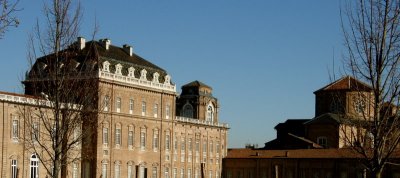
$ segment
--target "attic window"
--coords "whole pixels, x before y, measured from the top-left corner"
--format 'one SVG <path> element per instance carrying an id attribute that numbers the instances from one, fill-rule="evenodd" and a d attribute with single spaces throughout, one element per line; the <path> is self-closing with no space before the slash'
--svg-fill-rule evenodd
<path id="1" fill-rule="evenodd" d="M 327 148 L 328 144 L 327 146 L 327 137 L 323 136 L 321 136 L 317 138 L 317 144 L 321 145 L 322 146 L 325 148 Z"/>
<path id="2" fill-rule="evenodd" d="M 166 75 L 165 78 L 165 82 L 163 83 L 167 84 L 170 84 L 170 79 L 172 78 L 168 75 Z"/>
<path id="3" fill-rule="evenodd" d="M 115 74 L 120 75 L 122 75 L 122 71 L 121 73 L 122 69 L 122 65 L 121 64 L 117 64 L 116 67 Z"/>
<path id="4" fill-rule="evenodd" d="M 147 72 L 144 68 L 142 71 L 141 69 L 141 75 L 140 79 L 143 80 L 147 80 Z"/>
<path id="5" fill-rule="evenodd" d="M 153 82 L 155 83 L 159 83 L 159 73 L 155 72 L 153 75 Z"/>
<path id="6" fill-rule="evenodd" d="M 134 75 L 135 69 L 132 67 L 131 66 L 128 70 L 128 76 L 131 77 L 136 77 Z"/>
<path id="7" fill-rule="evenodd" d="M 109 68 L 110 64 L 108 61 L 104 61 L 106 62 L 103 62 L 103 71 L 106 72 L 110 72 Z"/>

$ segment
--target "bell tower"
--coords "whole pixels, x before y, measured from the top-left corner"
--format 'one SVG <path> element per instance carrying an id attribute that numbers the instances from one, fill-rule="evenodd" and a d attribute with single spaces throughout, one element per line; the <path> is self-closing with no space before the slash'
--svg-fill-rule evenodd
<path id="1" fill-rule="evenodd" d="M 182 93 L 178 97 L 176 101 L 176 115 L 178 116 L 197 119 L 213 123 L 218 123 L 218 112 L 219 106 L 218 101 L 212 94 L 212 88 L 209 86 L 197 80 L 182 86 Z"/>
<path id="2" fill-rule="evenodd" d="M 359 117 L 360 116 L 366 116 L 373 115 L 372 106 L 372 88 L 366 84 L 350 76 L 346 76 L 314 92 L 316 99 L 315 117 L 319 116 L 326 113 L 332 113 L 342 115 Z"/>

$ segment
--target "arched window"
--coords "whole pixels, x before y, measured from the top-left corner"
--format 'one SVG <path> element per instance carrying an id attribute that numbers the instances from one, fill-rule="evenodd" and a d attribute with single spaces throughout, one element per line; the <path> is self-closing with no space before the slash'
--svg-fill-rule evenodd
<path id="1" fill-rule="evenodd" d="M 183 117 L 192 118 L 193 118 L 193 108 L 191 104 L 187 103 L 186 103 L 183 108 L 182 115 Z"/>
<path id="2" fill-rule="evenodd" d="M 212 105 L 211 104 L 207 107 L 206 120 L 206 121 L 213 122 L 214 120 L 214 109 Z"/>
<path id="3" fill-rule="evenodd" d="M 38 168 L 39 160 L 36 154 L 35 153 L 33 154 L 32 155 L 30 159 L 30 178 L 37 178 L 39 177 Z"/>

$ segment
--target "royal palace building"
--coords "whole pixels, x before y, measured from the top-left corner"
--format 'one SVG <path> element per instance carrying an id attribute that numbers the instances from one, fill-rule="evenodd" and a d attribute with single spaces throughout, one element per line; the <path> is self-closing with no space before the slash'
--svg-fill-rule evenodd
<path id="1" fill-rule="evenodd" d="M 94 72 L 84 78 L 95 83 L 91 90 L 97 92 L 97 99 L 90 105 L 100 109 L 95 114 L 94 133 L 88 142 L 83 141 L 75 149 L 79 159 L 68 165 L 62 176 L 74 178 L 84 177 L 113 178 L 199 178 L 205 175 L 210 178 L 219 178 L 222 170 L 222 159 L 226 156 L 228 125 L 220 122 L 219 117 L 219 102 L 212 94 L 212 88 L 199 81 L 194 81 L 182 86 L 181 94 L 177 93 L 176 85 L 171 81 L 171 76 L 163 69 L 142 58 L 134 53 L 132 47 L 128 45 L 121 47 L 111 45 L 111 41 L 107 39 L 86 42 L 85 38 L 79 38 L 73 46 L 77 49 L 75 59 L 64 63 L 58 67 L 72 66 L 77 69 L 83 66 L 93 66 Z M 37 60 L 24 81 L 25 95 L 4 92 L 0 92 L 0 123 L 2 128 L 1 137 L 1 161 L 0 176 L 14 178 L 31 178 L 46 177 L 47 173 L 43 168 L 42 163 L 38 157 L 40 150 L 34 151 L 27 149 L 23 137 L 33 133 L 25 132 L 35 126 L 26 124 L 21 108 L 28 108 L 35 110 L 37 101 L 51 102 L 46 99 L 46 88 L 37 85 L 37 79 L 33 79 L 30 75 L 38 68 L 44 69 L 50 65 L 52 56 L 46 56 Z M 36 130 L 44 129 L 39 122 Z M 94 59 L 88 62 L 81 57 Z M 46 110 L 53 109 L 51 103 Z M 83 122 L 82 130 L 88 126 Z"/>

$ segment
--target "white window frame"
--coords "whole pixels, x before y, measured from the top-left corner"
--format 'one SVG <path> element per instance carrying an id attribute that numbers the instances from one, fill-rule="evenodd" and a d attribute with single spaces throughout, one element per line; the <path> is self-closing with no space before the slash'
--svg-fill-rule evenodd
<path id="1" fill-rule="evenodd" d="M 131 99 L 129 101 L 129 114 L 133 114 L 134 108 L 134 101 L 135 100 Z"/>
<path id="2" fill-rule="evenodd" d="M 146 116 L 146 101 L 142 101 L 142 116 Z"/>
<path id="3" fill-rule="evenodd" d="M 153 114 L 154 118 L 157 118 L 158 116 L 158 104 L 156 103 L 155 102 L 153 110 Z"/>
<path id="4" fill-rule="evenodd" d="M 108 174 L 108 164 L 106 163 L 102 163 L 102 176 L 100 177 L 105 178 L 107 178 Z"/>
<path id="5" fill-rule="evenodd" d="M 109 112 L 109 106 L 110 98 L 107 94 L 104 98 L 104 104 L 103 102 L 104 106 L 104 109 L 103 110 L 107 112 L 108 110 Z"/>
<path id="6" fill-rule="evenodd" d="M 168 151 L 171 149 L 171 145 L 170 140 L 171 138 L 170 131 L 166 131 L 165 136 L 165 150 Z"/>
<path id="7" fill-rule="evenodd" d="M 152 174 L 151 178 L 157 178 L 157 167 L 152 167 Z"/>
<path id="8" fill-rule="evenodd" d="M 14 142 L 18 142 L 19 136 L 19 121 L 17 116 L 14 116 L 12 122 L 12 138 Z"/>
<path id="9" fill-rule="evenodd" d="M 109 131 L 108 127 L 103 127 L 103 145 L 106 145 L 107 146 L 109 142 L 109 134 L 108 136 Z"/>
<path id="10" fill-rule="evenodd" d="M 120 178 L 120 173 L 121 167 L 119 162 L 117 161 L 114 166 L 114 170 L 115 168 L 114 173 L 114 178 Z"/>
<path id="11" fill-rule="evenodd" d="M 18 174 L 18 163 L 17 165 L 18 161 L 16 159 L 12 159 L 11 162 L 11 178 L 17 178 Z"/>
<path id="12" fill-rule="evenodd" d="M 115 142 L 116 148 L 120 148 L 121 143 L 122 145 L 121 140 L 122 142 L 121 138 L 122 140 L 121 136 L 122 138 L 121 134 L 122 130 L 120 126 L 118 125 L 117 124 L 115 131 Z"/>
<path id="13" fill-rule="evenodd" d="M 30 178 L 39 178 L 39 160 L 36 154 L 35 153 L 31 155 L 30 160 Z"/>
<path id="14" fill-rule="evenodd" d="M 214 115 L 215 111 L 214 107 L 211 103 L 207 106 L 206 117 L 206 121 L 210 122 L 214 122 Z"/>
<path id="15" fill-rule="evenodd" d="M 153 132 L 153 151 L 158 151 L 159 147 L 159 131 L 158 129 L 154 129 Z"/>
<path id="16" fill-rule="evenodd" d="M 166 119 L 168 119 L 170 118 L 170 106 L 171 105 L 167 104 L 166 109 L 166 117 L 165 115 Z"/>
<path id="17" fill-rule="evenodd" d="M 73 173 L 72 174 L 73 178 L 78 178 L 78 164 L 74 162 L 73 165 Z"/>
<path id="18" fill-rule="evenodd" d="M 128 149 L 131 149 L 129 150 L 133 149 L 134 145 L 133 147 L 134 143 L 134 132 L 133 128 L 129 128 L 128 135 Z"/>
<path id="19" fill-rule="evenodd" d="M 32 125 L 32 140 L 34 143 L 38 142 L 38 140 L 40 137 L 39 133 L 40 135 L 39 128 L 40 130 L 39 123 L 36 121 L 34 121 Z"/>
<path id="20" fill-rule="evenodd" d="M 142 151 L 146 149 L 146 128 L 141 128 L 140 131 L 140 148 Z"/>
<path id="21" fill-rule="evenodd" d="M 120 113 L 121 111 L 121 106 L 122 108 L 121 104 L 122 105 L 121 97 L 116 97 L 116 112 Z"/>
<path id="22" fill-rule="evenodd" d="M 133 167 L 135 167 L 131 164 L 133 163 L 128 163 L 128 165 L 127 172 L 128 170 L 127 174 L 127 178 L 133 178 L 134 172 Z"/>

